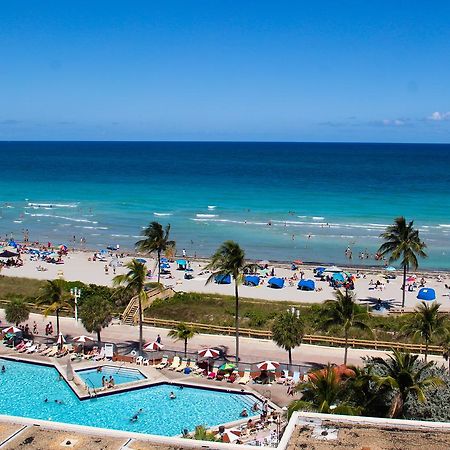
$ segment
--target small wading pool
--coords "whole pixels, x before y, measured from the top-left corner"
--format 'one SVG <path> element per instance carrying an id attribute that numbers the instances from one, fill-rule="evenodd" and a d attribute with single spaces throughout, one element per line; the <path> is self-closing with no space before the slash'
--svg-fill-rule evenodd
<path id="1" fill-rule="evenodd" d="M 146 379 L 147 377 L 142 374 L 138 369 L 133 369 L 129 368 L 104 365 L 88 369 L 76 370 L 75 372 L 89 388 L 102 388 L 102 378 L 105 377 L 108 381 L 112 375 L 116 386 L 117 385 L 134 382 Z"/>

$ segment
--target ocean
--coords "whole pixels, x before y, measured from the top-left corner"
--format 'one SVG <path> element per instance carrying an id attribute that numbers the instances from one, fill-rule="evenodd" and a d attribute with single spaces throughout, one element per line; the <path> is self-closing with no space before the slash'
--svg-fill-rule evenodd
<path id="1" fill-rule="evenodd" d="M 345 253 L 348 246 L 352 253 L 351 264 L 375 264 L 374 259 L 360 259 L 360 253 L 374 254 L 381 242 L 378 235 L 400 214 L 414 221 L 428 247 L 429 258 L 421 261 L 421 267 L 450 269 L 450 145 L 289 143 L 103 142 L 1 142 L 0 150 L 4 162 L 0 184 L 0 235 L 20 239 L 28 229 L 30 240 L 79 247 L 82 237 L 87 248 L 98 249 L 118 244 L 125 249 L 131 249 L 145 225 L 154 220 L 171 225 L 172 238 L 176 240 L 179 253 L 184 247 L 189 255 L 208 256 L 225 240 L 234 239 L 244 248 L 249 258 L 287 261 L 296 259 L 339 264 L 350 262 Z"/>

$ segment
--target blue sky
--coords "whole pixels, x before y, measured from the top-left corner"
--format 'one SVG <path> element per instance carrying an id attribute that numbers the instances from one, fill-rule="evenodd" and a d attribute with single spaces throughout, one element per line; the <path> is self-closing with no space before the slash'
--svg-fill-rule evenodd
<path id="1" fill-rule="evenodd" d="M 223 0 L 187 1 L 27 1 L 16 0 L 0 4 L 0 139 L 153 140 L 225 140 L 450 142 L 450 2 L 409 0 L 381 1 L 227 1 Z"/>

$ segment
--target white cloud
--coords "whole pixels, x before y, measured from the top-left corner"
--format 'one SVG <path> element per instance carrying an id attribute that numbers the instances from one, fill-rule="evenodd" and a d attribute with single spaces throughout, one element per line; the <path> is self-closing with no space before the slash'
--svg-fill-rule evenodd
<path id="1" fill-rule="evenodd" d="M 430 120 L 435 121 L 439 121 L 450 120 L 450 112 L 441 112 L 435 111 L 437 112 L 433 112 L 428 118 Z"/>
<path id="2" fill-rule="evenodd" d="M 381 121 L 381 124 L 385 126 L 401 126 L 405 125 L 406 121 L 403 119 L 385 119 Z"/>

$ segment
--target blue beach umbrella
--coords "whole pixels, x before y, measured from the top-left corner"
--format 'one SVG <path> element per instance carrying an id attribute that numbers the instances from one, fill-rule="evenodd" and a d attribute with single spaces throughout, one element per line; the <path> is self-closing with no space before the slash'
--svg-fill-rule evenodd
<path id="1" fill-rule="evenodd" d="M 254 276 L 246 275 L 245 278 L 244 283 L 249 286 L 258 286 L 260 281 L 260 277 L 256 276 Z"/>
<path id="2" fill-rule="evenodd" d="M 300 280 L 298 284 L 298 289 L 308 291 L 314 291 L 315 287 L 315 284 L 313 280 L 307 279 L 303 279 L 305 280 Z"/>
<path id="3" fill-rule="evenodd" d="M 436 299 L 436 294 L 434 289 L 430 288 L 421 288 L 418 293 L 416 298 L 420 300 L 431 301 Z"/>
<path id="4" fill-rule="evenodd" d="M 145 259 L 141 258 L 137 258 L 136 261 L 140 263 L 145 264 L 147 261 Z"/>
<path id="5" fill-rule="evenodd" d="M 281 278 L 273 277 L 269 279 L 268 282 L 269 287 L 277 289 L 283 288 L 284 284 L 284 280 Z"/>
<path id="6" fill-rule="evenodd" d="M 216 275 L 214 278 L 215 283 L 220 284 L 231 284 L 231 275 Z"/>
<path id="7" fill-rule="evenodd" d="M 344 274 L 342 273 L 335 273 L 332 275 L 332 279 L 337 282 L 345 282 L 346 280 L 346 278 Z"/>

